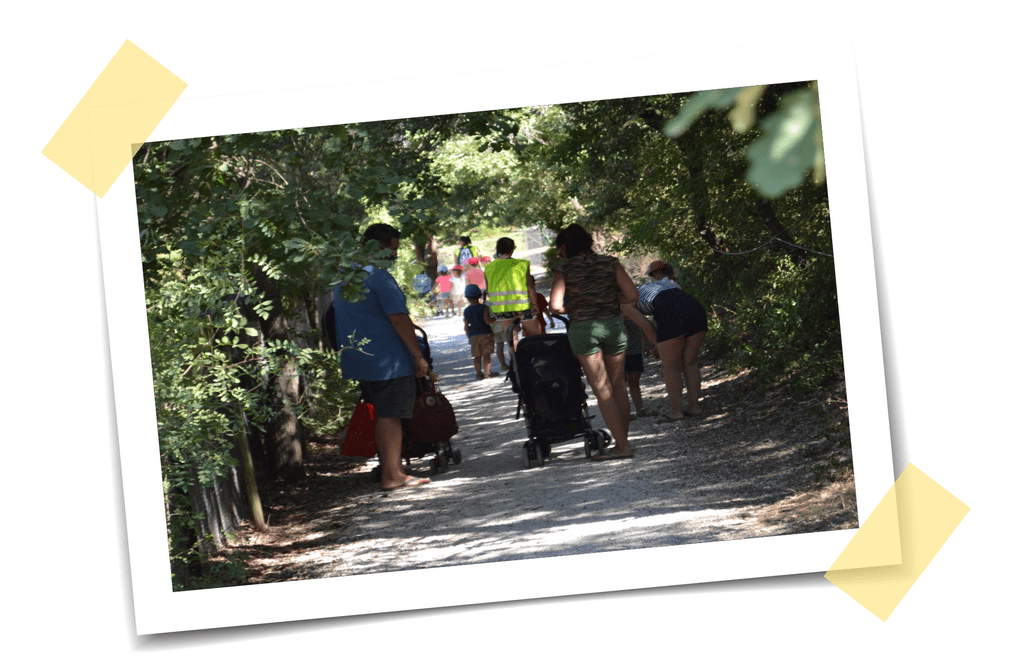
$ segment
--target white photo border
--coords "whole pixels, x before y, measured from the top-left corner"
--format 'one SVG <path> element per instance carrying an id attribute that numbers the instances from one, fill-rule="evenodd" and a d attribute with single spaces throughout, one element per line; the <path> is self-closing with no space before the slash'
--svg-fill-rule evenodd
<path id="1" fill-rule="evenodd" d="M 105 196 L 97 200 L 116 413 L 137 633 L 149 634 L 506 601 L 826 571 L 847 545 L 855 529 L 564 557 L 545 558 L 174 593 L 171 586 L 133 175 L 130 164 Z M 858 91 L 852 43 L 841 39 L 643 58 L 378 81 L 207 98 L 180 97 L 149 139 L 154 141 L 593 100 L 632 97 L 794 81 L 818 80 L 859 516 L 861 526 L 894 481 Z M 445 588 L 423 588 L 424 578 L 447 584 Z"/>

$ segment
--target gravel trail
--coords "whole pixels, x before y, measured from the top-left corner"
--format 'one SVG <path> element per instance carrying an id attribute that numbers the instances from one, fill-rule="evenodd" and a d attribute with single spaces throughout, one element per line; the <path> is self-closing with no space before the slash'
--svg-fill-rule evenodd
<path id="1" fill-rule="evenodd" d="M 737 533 L 751 509 L 750 504 L 710 504 L 706 494 L 690 494 L 694 482 L 690 480 L 681 432 L 666 433 L 653 416 L 631 422 L 631 442 L 637 457 L 631 460 L 596 462 L 585 457 L 582 437 L 552 446 L 551 458 L 541 467 L 525 468 L 522 458 L 523 444 L 527 439 L 524 419 L 516 419 L 517 396 L 503 376 L 477 381 L 466 339 L 458 318 L 433 318 L 424 323 L 440 388 L 455 408 L 460 430 L 451 443 L 461 451 L 462 462 L 433 477 L 431 485 L 384 493 L 374 490 L 356 496 L 354 513 L 346 522 L 355 534 L 350 541 L 321 553 L 322 576 L 330 576 L 673 545 L 760 534 Z M 589 403 L 595 429 L 605 426 L 588 387 Z M 429 459 L 412 460 L 413 473 L 428 475 Z M 660 377 L 660 366 L 644 375 L 649 383 Z"/>

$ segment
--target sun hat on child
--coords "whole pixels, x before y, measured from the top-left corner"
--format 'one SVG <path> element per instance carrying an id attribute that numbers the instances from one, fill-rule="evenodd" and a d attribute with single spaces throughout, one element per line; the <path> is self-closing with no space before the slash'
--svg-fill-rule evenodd
<path id="1" fill-rule="evenodd" d="M 470 284 L 466 286 L 464 293 L 465 297 L 470 298 L 479 298 L 482 294 L 480 287 L 475 284 Z"/>

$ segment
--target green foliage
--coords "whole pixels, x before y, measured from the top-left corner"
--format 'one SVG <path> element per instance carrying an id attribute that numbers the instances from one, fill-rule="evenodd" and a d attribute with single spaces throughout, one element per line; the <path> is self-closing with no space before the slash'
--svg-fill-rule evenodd
<path id="1" fill-rule="evenodd" d="M 309 362 L 304 368 L 305 388 L 300 409 L 300 415 L 304 426 L 311 435 L 324 437 L 337 436 L 350 418 L 354 407 L 359 397 L 358 383 L 342 377 L 339 361 L 339 354 L 333 351 L 315 351 Z"/>
<path id="2" fill-rule="evenodd" d="M 813 183 L 820 185 L 825 181 L 824 155 L 819 104 L 816 85 L 813 81 L 808 87 L 786 93 L 779 102 L 778 109 L 764 117 L 760 123 L 761 137 L 747 148 L 746 154 L 749 164 L 745 180 L 764 197 L 775 198 L 803 183 L 811 171 Z M 675 117 L 666 124 L 664 131 L 667 136 L 677 138 L 687 131 L 704 113 L 712 109 L 722 110 L 730 108 L 729 119 L 735 132 L 743 133 L 752 128 L 756 119 L 756 107 L 767 86 L 752 86 L 748 87 L 699 92 L 690 98 Z"/>
<path id="3" fill-rule="evenodd" d="M 788 381 L 798 393 L 816 390 L 835 380 L 842 372 L 841 340 L 838 325 L 838 307 L 834 291 L 835 282 L 834 267 L 830 259 L 816 258 L 805 266 L 797 266 L 787 257 L 778 258 L 776 268 L 764 277 L 756 292 L 740 300 L 735 310 L 722 310 L 715 322 L 714 336 L 724 342 L 735 343 L 731 354 L 737 366 L 756 369 L 756 378 L 767 385 Z"/>
<path id="4" fill-rule="evenodd" d="M 181 591 L 230 586 L 243 584 L 249 573 L 244 561 L 247 556 L 239 551 L 217 559 L 211 559 L 209 552 L 200 547 L 213 545 L 215 538 L 211 536 L 195 537 L 194 529 L 202 518 L 201 514 L 192 513 L 189 498 L 181 493 L 167 494 L 169 550 L 172 576 L 172 591 Z"/>
<path id="5" fill-rule="evenodd" d="M 748 147 L 747 154 L 750 165 L 746 175 L 747 181 L 763 196 L 774 198 L 803 183 L 807 173 L 811 170 L 813 183 L 820 184 L 824 182 L 824 157 L 820 115 L 816 91 L 808 89 L 791 92 L 782 98 L 779 109 L 762 120 L 763 136 Z"/>

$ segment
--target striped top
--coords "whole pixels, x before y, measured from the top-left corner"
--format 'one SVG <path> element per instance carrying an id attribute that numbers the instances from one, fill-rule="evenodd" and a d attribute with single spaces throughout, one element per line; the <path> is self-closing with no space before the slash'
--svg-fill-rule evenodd
<path id="1" fill-rule="evenodd" d="M 564 305 L 569 317 L 570 321 L 607 318 L 621 316 L 618 298 L 619 291 L 616 279 L 616 274 L 619 263 L 618 259 L 612 256 L 593 254 L 586 254 L 572 258 L 555 268 L 554 272 L 561 274 L 565 282 L 565 292 Z"/>
<path id="2" fill-rule="evenodd" d="M 677 284 L 671 280 L 664 280 L 647 283 L 640 286 L 637 288 L 640 298 L 637 307 L 641 313 L 648 316 L 653 314 L 653 302 L 656 297 L 663 292 L 669 290 L 681 290 Z"/>

